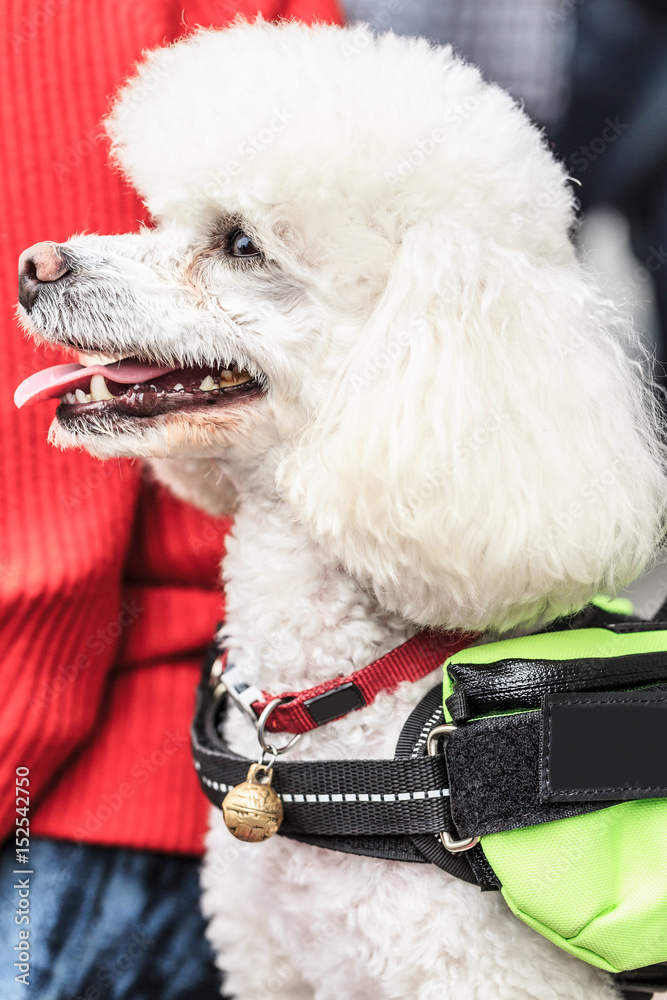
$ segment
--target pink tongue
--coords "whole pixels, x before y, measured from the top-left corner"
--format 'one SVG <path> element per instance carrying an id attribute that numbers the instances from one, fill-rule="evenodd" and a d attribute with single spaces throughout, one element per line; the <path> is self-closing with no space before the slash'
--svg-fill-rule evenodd
<path id="1" fill-rule="evenodd" d="M 97 364 L 86 367 L 78 364 L 69 364 L 57 365 L 31 375 L 18 386 L 14 396 L 15 405 L 19 408 L 46 400 L 63 396 L 67 392 L 74 392 L 78 387 L 88 392 L 92 375 L 101 374 L 110 381 L 122 384 L 132 384 L 144 382 L 177 370 L 180 366 L 164 366 L 148 363 L 143 363 L 134 359 L 126 359 L 105 365 Z"/>

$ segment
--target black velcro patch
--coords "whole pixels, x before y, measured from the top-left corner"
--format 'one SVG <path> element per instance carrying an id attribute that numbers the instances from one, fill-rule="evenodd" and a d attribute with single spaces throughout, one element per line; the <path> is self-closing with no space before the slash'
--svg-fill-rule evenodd
<path id="1" fill-rule="evenodd" d="M 543 700 L 543 723 L 540 777 L 540 794 L 542 802 L 625 800 L 667 797 L 667 690 L 661 686 L 637 691 L 576 694 L 546 694 Z"/>
<path id="2" fill-rule="evenodd" d="M 354 710 L 364 707 L 366 703 L 360 690 L 353 682 L 349 682 L 339 687 L 304 701 L 303 704 L 318 726 L 340 717 Z"/>

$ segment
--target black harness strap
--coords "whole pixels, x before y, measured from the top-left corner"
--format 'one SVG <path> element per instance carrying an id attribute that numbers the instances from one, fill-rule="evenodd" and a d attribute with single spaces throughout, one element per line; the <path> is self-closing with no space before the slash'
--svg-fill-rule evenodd
<path id="1" fill-rule="evenodd" d="M 492 891 L 500 888 L 500 883 L 479 846 L 460 854 L 451 853 L 445 849 L 439 838 L 428 835 L 414 835 L 409 839 L 425 859 L 458 878 L 479 886 L 482 891 Z M 441 684 L 433 688 L 413 711 L 406 722 L 400 735 L 396 749 L 396 755 L 424 756 L 427 752 L 427 739 L 431 730 L 444 722 Z M 458 833 L 454 826 L 450 807 L 447 812 L 444 829 L 457 839 Z"/>
<path id="2" fill-rule="evenodd" d="M 612 804 L 608 802 L 546 802 L 541 798 L 540 785 L 542 713 L 538 710 L 506 716 L 494 716 L 473 722 L 456 730 L 446 740 L 445 751 L 452 794 L 451 807 L 458 837 L 481 836 L 561 819 L 593 811 Z"/>
<path id="3" fill-rule="evenodd" d="M 614 979 L 623 991 L 623 997 L 627 1000 L 648 1000 L 653 993 L 667 991 L 667 963 L 661 963 L 617 974 Z"/>
<path id="4" fill-rule="evenodd" d="M 435 833 L 444 828 L 449 791 L 447 787 L 444 759 L 440 757 L 420 760 L 359 760 L 276 763 L 273 769 L 273 786 L 282 800 L 284 812 L 283 832 L 296 834 L 328 834 L 340 836 Z M 197 770 L 207 796 L 218 808 L 229 790 L 244 781 L 252 761 L 232 756 L 230 751 L 221 750 L 214 756 L 196 744 L 194 750 Z"/>
<path id="5" fill-rule="evenodd" d="M 436 835 L 443 829 L 454 833 L 450 812 L 446 764 L 443 756 L 429 757 L 425 748 L 429 730 L 443 719 L 440 684 L 420 704 L 406 722 L 398 744 L 396 758 L 387 760 L 352 760 L 275 762 L 273 784 L 283 803 L 284 819 L 279 834 L 321 847 L 356 854 L 417 863 L 430 862 L 471 883 L 479 883 L 467 858 L 447 853 Z M 252 761 L 233 752 L 221 736 L 228 696 L 223 692 L 215 698 L 209 683 L 211 655 L 205 659 L 191 733 L 193 758 L 203 791 L 218 809 L 228 791 L 245 780 Z M 479 850 L 480 887 L 497 888 L 497 882 Z"/>
<path id="6" fill-rule="evenodd" d="M 443 828 L 447 818 L 449 793 L 444 757 L 421 757 L 387 760 L 347 760 L 275 763 L 273 785 L 283 801 L 284 820 L 281 832 L 293 835 L 352 837 L 423 834 L 435 834 Z M 205 688 L 200 687 L 198 709 L 192 729 L 192 746 L 195 764 L 203 789 L 212 803 L 219 808 L 227 791 L 245 780 L 251 761 L 233 752 L 218 734 L 218 725 L 227 705 L 225 693 L 213 701 L 207 683 Z"/>
<path id="7" fill-rule="evenodd" d="M 361 856 L 372 857 L 386 860 L 415 863 L 427 863 L 429 859 L 421 854 L 409 839 L 400 835 L 370 836 L 348 836 L 344 837 L 324 835 L 297 834 L 286 832 L 281 829 L 280 833 L 288 838 L 317 847 Z"/>

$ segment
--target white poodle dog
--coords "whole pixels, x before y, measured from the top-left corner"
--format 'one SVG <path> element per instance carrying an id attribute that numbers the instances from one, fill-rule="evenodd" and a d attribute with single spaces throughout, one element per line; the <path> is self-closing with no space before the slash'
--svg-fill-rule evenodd
<path id="1" fill-rule="evenodd" d="M 640 369 L 618 346 L 619 320 L 584 271 L 570 244 L 574 196 L 541 135 L 511 98 L 447 49 L 355 28 L 257 23 L 204 32 L 150 54 L 120 96 L 109 122 L 117 161 L 144 198 L 157 224 L 135 235 L 75 237 L 63 245 L 37 244 L 21 258 L 21 299 L 25 327 L 46 341 L 130 362 L 81 375 L 79 368 L 31 383 L 21 398 L 62 397 L 50 435 L 59 447 L 84 447 L 98 457 L 148 456 L 176 493 L 213 512 L 237 511 L 222 570 L 227 594 L 226 645 L 244 675 L 265 692 L 304 688 L 363 667 L 427 626 L 502 633 L 580 609 L 595 593 L 612 593 L 640 573 L 663 534 L 667 491 L 657 408 Z M 261 845 L 238 844 L 213 812 L 202 900 L 228 993 L 238 1000 L 596 1000 L 619 996 L 610 976 L 561 952 L 514 918 L 498 893 L 483 893 L 436 868 L 330 852 L 278 836 Z M 305 736 L 293 759 L 391 757 L 404 720 L 437 679 L 437 671 Z M 226 733 L 235 750 L 256 759 L 258 742 L 250 719 L 231 710 Z"/>

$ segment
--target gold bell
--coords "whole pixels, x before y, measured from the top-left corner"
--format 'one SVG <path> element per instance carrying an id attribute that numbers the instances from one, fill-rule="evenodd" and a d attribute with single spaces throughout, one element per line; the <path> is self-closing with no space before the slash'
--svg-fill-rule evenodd
<path id="1" fill-rule="evenodd" d="M 273 769 L 262 764 L 251 764 L 245 781 L 229 791 L 222 802 L 222 811 L 225 824 L 232 834 L 238 839 L 248 843 L 261 842 L 273 836 L 278 830 L 283 820 L 283 806 L 280 797 L 272 787 Z M 264 778 L 259 777 L 260 772 Z"/>

